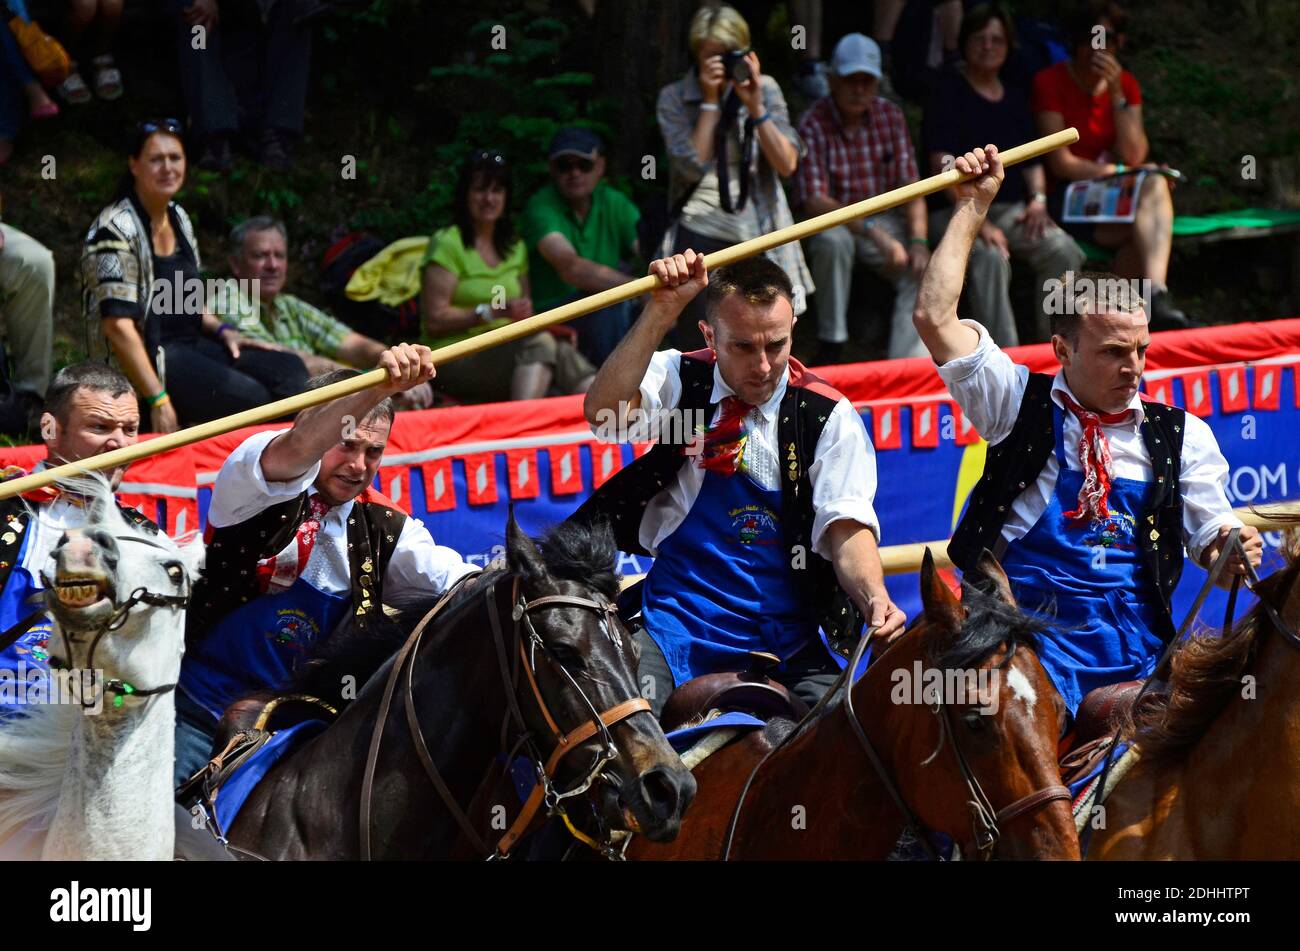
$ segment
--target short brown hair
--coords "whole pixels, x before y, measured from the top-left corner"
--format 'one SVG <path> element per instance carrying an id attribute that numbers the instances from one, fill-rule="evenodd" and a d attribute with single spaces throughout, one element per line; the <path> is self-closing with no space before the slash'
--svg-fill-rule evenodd
<path id="1" fill-rule="evenodd" d="M 1079 329 L 1082 318 L 1088 315 L 1114 313 L 1131 314 L 1143 310 L 1147 303 L 1138 291 L 1138 280 L 1121 278 L 1112 272 L 1086 271 L 1076 273 L 1067 271 L 1060 280 L 1061 288 L 1060 302 L 1064 304 L 1051 315 L 1051 333 L 1065 338 L 1077 346 Z"/>
<path id="2" fill-rule="evenodd" d="M 75 392 L 82 388 L 105 393 L 114 399 L 133 391 L 132 385 L 124 374 L 107 364 L 98 362 L 85 362 L 64 367 L 56 373 L 47 389 L 43 410 L 49 413 L 62 424 L 67 423 L 66 414 Z"/>
<path id="3" fill-rule="evenodd" d="M 340 368 L 316 376 L 308 380 L 305 386 L 305 391 L 311 391 L 361 375 L 359 370 L 347 368 Z M 391 398 L 385 398 L 366 415 L 365 419 L 370 420 L 386 419 L 391 425 L 395 417 L 395 407 Z"/>
<path id="4" fill-rule="evenodd" d="M 781 267 L 763 256 L 759 255 L 721 268 L 709 275 L 706 302 L 706 319 L 712 324 L 717 310 L 725 297 L 738 293 L 752 303 L 770 304 L 782 297 L 793 304 L 793 287 L 789 277 Z"/>
<path id="5" fill-rule="evenodd" d="M 980 3 L 969 9 L 963 17 L 959 29 L 957 50 L 964 57 L 966 44 L 972 35 L 983 30 L 994 18 L 1002 23 L 1006 37 L 1008 52 L 1013 51 L 1018 47 L 1013 20 L 1005 5 L 999 2 Z"/>

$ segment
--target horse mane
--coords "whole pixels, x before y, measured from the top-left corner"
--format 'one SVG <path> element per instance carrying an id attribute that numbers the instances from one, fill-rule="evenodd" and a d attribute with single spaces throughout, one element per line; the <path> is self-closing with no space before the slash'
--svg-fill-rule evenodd
<path id="1" fill-rule="evenodd" d="M 939 669 L 967 669 L 977 667 L 1002 645 L 1009 647 L 1001 666 L 1008 663 L 1017 646 L 1023 644 L 1032 648 L 1036 639 L 1052 633 L 1057 629 L 1051 620 L 1040 614 L 1030 614 L 1004 600 L 983 586 L 962 581 L 962 602 L 966 617 L 957 635 L 939 646 L 930 659 L 933 666 Z"/>
<path id="2" fill-rule="evenodd" d="M 589 524 L 572 521 L 560 522 L 545 532 L 537 541 L 537 546 L 542 555 L 551 576 L 556 579 L 573 581 L 593 588 L 610 600 L 617 598 L 622 580 L 616 569 L 618 551 L 608 519 L 600 518 Z"/>
<path id="3" fill-rule="evenodd" d="M 77 719 L 84 714 L 77 704 L 43 704 L 30 708 L 22 718 L 0 725 L 0 843 L 29 824 L 42 828 L 47 827 L 57 807 L 66 771 L 71 738 Z"/>
<path id="4" fill-rule="evenodd" d="M 1272 627 L 1262 605 L 1289 591 L 1300 571 L 1300 555 L 1292 546 L 1284 549 L 1286 565 L 1256 585 L 1259 602 L 1226 633 L 1199 630 L 1184 640 L 1182 647 L 1173 653 L 1167 690 L 1144 697 L 1139 710 L 1126 711 L 1118 724 L 1123 735 L 1140 749 L 1143 759 L 1159 763 L 1175 758 L 1196 743 L 1241 687 L 1241 678 L 1254 660 L 1259 637 Z"/>

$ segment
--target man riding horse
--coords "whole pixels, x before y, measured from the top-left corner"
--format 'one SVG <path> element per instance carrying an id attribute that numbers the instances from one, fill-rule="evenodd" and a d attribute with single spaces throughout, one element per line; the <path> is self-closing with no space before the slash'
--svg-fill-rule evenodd
<path id="1" fill-rule="evenodd" d="M 263 432 L 249 437 L 229 456 L 217 477 L 208 514 L 206 566 L 188 615 L 187 647 L 177 700 L 176 779 L 178 784 L 207 763 L 219 717 L 234 699 L 260 689 L 283 689 L 314 644 L 348 615 L 360 629 L 379 622 L 383 605 L 439 595 L 474 568 L 452 549 L 436 544 L 427 529 L 371 487 L 390 434 L 394 411 L 390 397 L 430 381 L 435 372 L 428 347 L 400 344 L 382 353 L 380 363 L 389 373 L 389 382 L 301 412 L 289 430 Z M 313 389 L 357 374 L 340 369 L 310 382 Z"/>
<path id="2" fill-rule="evenodd" d="M 968 257 L 1005 174 L 995 146 L 958 157 L 957 170 L 981 175 L 958 186 L 954 215 L 924 275 L 913 320 L 949 391 L 990 448 L 983 473 L 948 547 L 953 563 L 968 571 L 986 547 L 999 557 L 1023 608 L 1054 610 L 1061 632 L 1042 639 L 1038 655 L 1072 714 L 1092 689 L 1148 676 L 1175 629 L 1169 603 L 1183 566 L 1184 546 L 1203 567 L 1214 563 L 1232 528 L 1242 528 L 1224 493 L 1228 466 L 1207 423 L 1181 409 L 1143 400 L 1138 393 L 1150 339 L 1145 303 L 1133 283 L 1111 274 L 1066 275 L 1059 312 L 1052 316 L 1052 346 L 1061 368 L 1054 374 L 1032 374 L 996 346 L 983 326 L 956 314 Z M 1262 539 L 1256 529 L 1245 527 L 1240 536 L 1252 566 L 1262 559 Z M 1227 565 L 1228 574 L 1246 574 L 1246 563 L 1235 553 Z"/>
<path id="3" fill-rule="evenodd" d="M 0 633 L 0 669 L 15 672 L 17 684 L 43 684 L 48 674 L 47 644 L 51 629 L 50 621 L 31 599 L 44 586 L 41 573 L 52 570 L 51 554 L 65 530 L 86 524 L 84 499 L 51 486 L 0 502 Z M 115 369 L 97 363 L 84 363 L 63 368 L 55 376 L 47 392 L 40 428 L 50 464 L 74 462 L 137 443 L 140 413 L 130 381 Z M 157 527 L 136 510 L 118 506 L 130 521 L 156 532 Z M 22 710 L 22 703 L 0 701 L 0 719 Z M 124 466 L 106 474 L 114 491 L 121 482 Z M 0 477 L 11 478 L 27 474 L 17 467 L 9 467 Z"/>
<path id="4" fill-rule="evenodd" d="M 749 652 L 770 652 L 783 662 L 775 677 L 805 703 L 815 703 L 835 681 L 839 670 L 818 636 L 819 624 L 832 637 L 855 638 L 863 615 L 887 635 L 902 629 L 905 618 L 886 593 L 878 548 L 879 524 L 872 504 L 877 480 L 874 454 L 860 417 L 848 400 L 790 357 L 794 291 L 784 270 L 760 256 L 707 274 L 702 256 L 689 251 L 650 264 L 660 283 L 637 322 L 599 371 L 586 396 L 585 414 L 598 436 L 634 442 L 659 435 L 656 447 L 601 487 L 575 518 L 610 517 L 621 550 L 656 556 L 641 596 L 640 677 L 657 716 L 675 687 L 698 675 L 749 668 Z M 699 322 L 709 349 L 691 353 L 656 351 L 686 305 L 707 287 L 707 319 Z M 673 418 L 689 436 L 708 422 L 702 445 L 673 437 Z"/>

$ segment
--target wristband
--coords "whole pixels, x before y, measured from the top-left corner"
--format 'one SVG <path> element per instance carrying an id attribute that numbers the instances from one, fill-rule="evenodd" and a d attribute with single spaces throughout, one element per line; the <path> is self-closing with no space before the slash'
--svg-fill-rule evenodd
<path id="1" fill-rule="evenodd" d="M 1116 174 L 1122 174 L 1126 171 L 1126 167 L 1124 163 L 1116 163 Z"/>
<path id="2" fill-rule="evenodd" d="M 927 237 L 914 236 L 909 239 L 909 244 L 916 245 L 920 245 L 929 248 L 929 241 Z"/>
<path id="3" fill-rule="evenodd" d="M 230 324 L 222 321 L 215 333 L 215 337 L 219 339 L 223 334 L 229 331 L 233 331 L 237 332 L 237 328 Z"/>
<path id="4" fill-rule="evenodd" d="M 164 388 L 159 393 L 152 397 L 148 397 L 147 401 L 152 409 L 170 403 L 170 396 Z"/>
<path id="5" fill-rule="evenodd" d="M 701 102 L 699 109 L 702 111 L 712 112 L 721 111 L 720 105 L 716 103 L 705 102 Z"/>
<path id="6" fill-rule="evenodd" d="M 762 116 L 756 119 L 750 119 L 749 123 L 751 127 L 756 127 L 764 122 L 768 121 L 771 117 L 771 112 L 765 112 Z"/>
<path id="7" fill-rule="evenodd" d="M 1033 203 L 1046 204 L 1047 200 L 1045 193 L 1040 192 L 1036 192 L 1032 195 L 1031 200 Z"/>

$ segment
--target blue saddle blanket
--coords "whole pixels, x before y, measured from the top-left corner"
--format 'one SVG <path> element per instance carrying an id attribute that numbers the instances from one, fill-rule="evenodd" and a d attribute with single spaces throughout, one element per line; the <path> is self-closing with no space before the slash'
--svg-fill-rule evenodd
<path id="1" fill-rule="evenodd" d="M 1080 795 L 1097 779 L 1108 761 L 1112 764 L 1117 763 L 1128 750 L 1131 744 L 1126 741 L 1121 741 L 1112 751 L 1108 759 L 1104 758 L 1094 765 L 1087 774 L 1069 784 L 1072 804 L 1077 806 Z"/>
<path id="2" fill-rule="evenodd" d="M 665 735 L 669 742 L 678 754 L 686 751 L 708 733 L 718 729 L 730 727 L 761 728 L 766 722 L 750 714 L 741 712 L 727 712 L 699 724 L 679 729 Z"/>
<path id="3" fill-rule="evenodd" d="M 216 799 L 215 810 L 217 824 L 223 835 L 227 834 L 244 803 L 255 787 L 277 762 L 315 736 L 324 731 L 328 724 L 320 720 L 307 720 L 275 733 L 273 737 L 235 770 L 219 788 Z"/>

